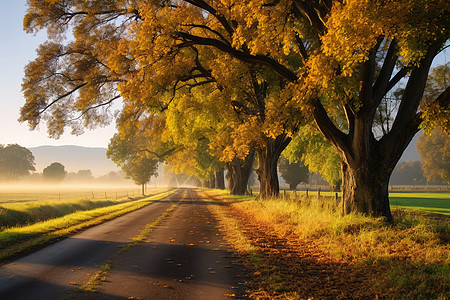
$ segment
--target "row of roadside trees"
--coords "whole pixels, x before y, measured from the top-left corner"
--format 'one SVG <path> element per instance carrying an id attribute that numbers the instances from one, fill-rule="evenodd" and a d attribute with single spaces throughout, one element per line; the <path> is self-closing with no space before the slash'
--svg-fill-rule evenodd
<path id="1" fill-rule="evenodd" d="M 86 126 L 103 125 L 111 121 L 112 102 L 123 101 L 116 119 L 119 131 L 110 143 L 109 156 L 123 167 L 141 166 L 145 159 L 170 164 L 175 172 L 194 174 L 199 178 L 220 183 L 223 170 L 227 169 L 229 188 L 234 193 L 244 193 L 249 174 L 256 164 L 261 198 L 278 196 L 277 164 L 283 150 L 291 161 L 302 160 L 310 170 L 320 169 L 334 186 L 342 180 L 343 212 L 357 211 L 391 219 L 388 195 L 389 178 L 403 151 L 420 128 L 427 130 L 438 126 L 448 135 L 449 84 L 426 84 L 433 60 L 447 44 L 450 3 L 441 0 L 405 1 L 314 0 L 310 1 L 210 1 L 200 0 L 178 1 L 56 1 L 29 2 L 24 24 L 26 32 L 47 29 L 49 41 L 39 47 L 37 58 L 26 67 L 23 88 L 26 102 L 21 111 L 21 119 L 35 129 L 41 120 L 46 121 L 51 136 L 58 137 L 68 126 L 77 134 Z"/>

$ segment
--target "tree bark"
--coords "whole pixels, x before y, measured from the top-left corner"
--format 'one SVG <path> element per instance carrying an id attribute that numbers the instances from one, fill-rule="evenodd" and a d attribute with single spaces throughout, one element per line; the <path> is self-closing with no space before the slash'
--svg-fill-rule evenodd
<path id="1" fill-rule="evenodd" d="M 286 134 L 281 134 L 275 139 L 267 138 L 266 143 L 266 147 L 258 149 L 257 150 L 259 162 L 259 166 L 256 171 L 260 185 L 260 191 L 257 199 L 264 199 L 274 197 L 278 197 L 279 193 L 279 183 L 278 179 L 277 166 L 278 160 L 282 152 L 287 146 L 291 140 Z"/>
<path id="2" fill-rule="evenodd" d="M 228 187 L 231 194 L 236 195 L 243 195 L 247 193 L 247 185 L 251 172 L 253 168 L 253 164 L 255 157 L 255 150 L 252 149 L 245 159 L 241 161 L 240 159 L 236 157 L 229 163 L 227 165 L 228 172 L 227 173 Z"/>
<path id="3" fill-rule="evenodd" d="M 217 171 L 214 173 L 215 177 L 215 188 L 218 189 L 225 189 L 224 172 L 224 170 L 219 170 L 221 171 Z"/>
<path id="4" fill-rule="evenodd" d="M 212 172 L 211 171 L 209 183 L 209 188 L 214 189 L 216 186 L 215 174 L 216 173 Z"/>
<path id="5" fill-rule="evenodd" d="M 359 162 L 357 165 L 349 165 L 344 158 L 342 162 L 342 169 L 343 187 L 342 185 L 343 212 L 347 214 L 353 211 L 363 212 L 375 217 L 385 217 L 388 221 L 392 220 L 389 202 L 388 184 L 393 168 L 387 168 L 377 163 L 376 159 L 369 159 L 365 162 Z"/>

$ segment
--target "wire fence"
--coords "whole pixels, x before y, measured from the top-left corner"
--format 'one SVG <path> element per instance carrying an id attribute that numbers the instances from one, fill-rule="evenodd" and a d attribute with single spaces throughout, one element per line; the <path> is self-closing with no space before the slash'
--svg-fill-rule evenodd
<path id="1" fill-rule="evenodd" d="M 11 203 L 21 203 L 45 201 L 61 201 L 84 200 L 94 200 L 92 201 L 106 200 L 117 201 L 126 200 L 142 196 L 142 190 L 130 188 L 131 189 L 97 189 L 75 190 L 69 190 L 61 189 L 59 192 L 57 189 L 47 190 L 7 191 L 0 191 L 0 205 Z M 148 189 L 144 195 L 149 196 L 162 191 L 162 189 Z"/>

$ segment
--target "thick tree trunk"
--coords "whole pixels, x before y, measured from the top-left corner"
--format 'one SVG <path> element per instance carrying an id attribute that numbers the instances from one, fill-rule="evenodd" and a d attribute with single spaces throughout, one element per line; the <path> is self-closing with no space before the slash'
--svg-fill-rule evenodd
<path id="1" fill-rule="evenodd" d="M 373 159 L 367 163 L 351 166 L 344 161 L 342 163 L 343 189 L 342 200 L 343 198 L 343 212 L 347 214 L 353 211 L 361 212 L 376 217 L 384 217 L 388 220 L 393 220 L 390 209 L 388 188 L 389 180 L 392 170 L 384 168 Z"/>
<path id="2" fill-rule="evenodd" d="M 279 194 L 279 184 L 277 170 L 277 165 L 279 154 L 273 153 L 269 147 L 257 151 L 258 155 L 259 163 L 259 167 L 256 171 L 258 175 L 258 179 L 260 183 L 260 191 L 257 199 L 264 199 L 273 197 L 277 197 Z"/>
<path id="3" fill-rule="evenodd" d="M 142 191 L 142 196 L 145 196 L 145 184 L 143 184 L 141 185 Z"/>
<path id="4" fill-rule="evenodd" d="M 278 197 L 279 193 L 279 184 L 277 170 L 277 166 L 278 160 L 282 152 L 287 146 L 292 139 L 283 134 L 274 139 L 267 139 L 265 148 L 259 149 L 257 150 L 259 162 L 259 168 L 255 171 L 258 175 L 258 179 L 260 183 L 260 192 L 257 199 L 262 199 L 274 197 Z"/>
<path id="5" fill-rule="evenodd" d="M 227 174 L 228 186 L 231 194 L 238 195 L 243 195 L 247 193 L 247 185 L 251 172 L 253 168 L 253 164 L 255 156 L 255 150 L 251 150 L 249 154 L 246 158 L 242 161 L 236 157 L 227 165 L 228 170 Z"/>
<path id="6" fill-rule="evenodd" d="M 223 170 L 219 170 L 221 171 L 216 171 L 214 175 L 215 175 L 215 188 L 218 189 L 225 189 L 224 172 Z"/>

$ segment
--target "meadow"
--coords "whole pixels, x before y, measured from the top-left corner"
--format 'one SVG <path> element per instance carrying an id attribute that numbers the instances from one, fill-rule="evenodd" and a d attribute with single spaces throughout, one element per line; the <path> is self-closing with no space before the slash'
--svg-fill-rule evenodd
<path id="1" fill-rule="evenodd" d="M 115 205 L 117 204 L 131 201 L 135 197 L 140 196 L 140 191 L 133 186 L 114 187 L 110 186 L 80 186 L 68 185 L 66 186 L 6 186 L 0 187 L 0 229 L 31 224 L 40 221 L 47 220 L 63 216 L 70 213 Z M 164 189 L 150 189 L 147 195 L 152 195 L 161 191 Z"/>
<path id="2" fill-rule="evenodd" d="M 390 192 L 390 202 L 392 207 L 424 211 L 432 212 L 442 214 L 450 215 L 450 193 L 446 192 L 433 193 L 425 192 Z"/>

